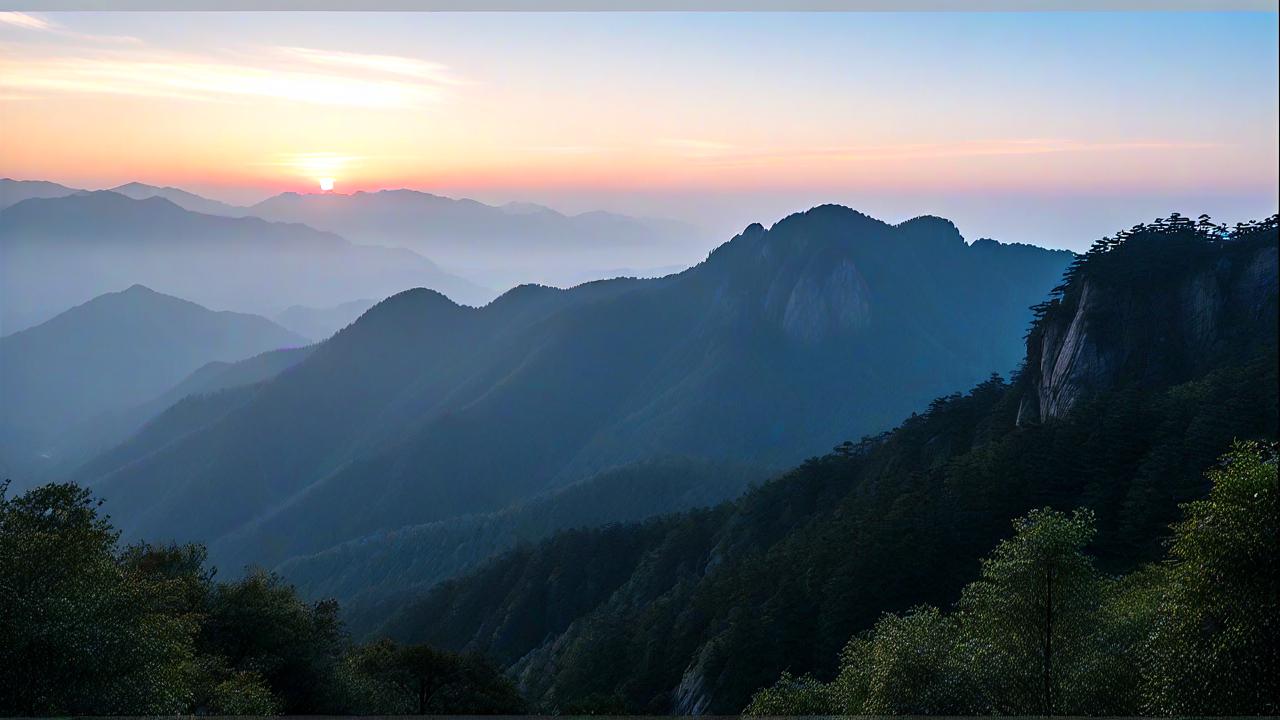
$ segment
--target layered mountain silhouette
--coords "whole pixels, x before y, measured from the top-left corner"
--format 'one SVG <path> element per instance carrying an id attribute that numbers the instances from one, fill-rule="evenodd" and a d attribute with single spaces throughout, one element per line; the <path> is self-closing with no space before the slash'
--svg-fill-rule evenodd
<path id="1" fill-rule="evenodd" d="M 4 463 L 20 477 L 39 470 L 40 465 L 64 462 L 59 446 L 71 435 L 105 416 L 123 413 L 157 399 L 206 363 L 240 361 L 268 350 L 308 344 L 305 339 L 260 316 L 229 312 L 214 312 L 196 304 L 136 284 L 126 290 L 102 295 L 35 327 L 0 338 L 0 388 L 4 388 L 0 412 Z M 184 394 L 218 385 L 210 379 L 216 374 L 210 366 L 200 379 L 191 380 Z M 107 424 L 127 432 L 131 424 L 118 417 Z"/>
<path id="2" fill-rule="evenodd" d="M 136 182 L 131 182 L 110 189 L 110 191 L 138 200 L 160 197 L 173 203 L 184 209 L 204 214 L 234 217 L 241 217 L 247 215 L 244 208 L 214 200 L 174 187 L 159 187 Z"/>
<path id="3" fill-rule="evenodd" d="M 1010 521 L 1034 508 L 1091 509 L 1099 534 L 1089 547 L 1104 573 L 1121 573 L 1160 557 L 1180 503 L 1203 496 L 1209 485 L 1204 473 L 1236 440 L 1277 437 L 1277 218 L 1228 230 L 1175 217 L 1101 242 L 1072 265 L 1064 283 L 1036 309 L 1023 368 L 1009 382 L 997 377 L 937 400 L 884 435 L 842 445 L 725 505 L 633 524 L 572 531 L 514 549 L 462 578 L 444 583 L 417 600 L 370 608 L 353 625 L 370 628 L 389 609 L 395 614 L 374 634 L 486 654 L 504 665 L 533 704 L 545 711 L 611 714 L 736 714 L 754 693 L 783 674 L 831 679 L 844 644 L 884 616 L 926 603 L 947 608 L 979 573 L 979 559 L 1011 532 Z M 742 253 L 745 264 L 769 242 L 722 248 Z M 841 406 L 850 396 L 836 391 L 826 401 Z M 871 302 L 868 315 L 874 325 L 878 304 Z"/>
<path id="4" fill-rule="evenodd" d="M 98 464 L 77 479 L 95 484 L 130 537 L 204 539 L 225 567 L 251 561 L 270 564 L 390 529 L 494 510 L 637 460 L 675 455 L 780 468 L 848 437 L 882 429 L 934 397 L 1016 364 L 1030 311 L 1072 256 L 1068 253 L 986 242 L 967 245 L 949 221 L 927 217 L 892 226 L 843 207 L 825 206 L 787 218 L 768 230 L 755 224 L 685 273 L 652 280 L 617 279 L 567 289 L 521 286 L 480 309 L 463 307 L 427 289 L 408 291 L 386 299 L 218 421 L 115 469 Z"/>
<path id="5" fill-rule="evenodd" d="M 35 198 L 51 198 L 62 197 L 80 192 L 79 190 L 48 181 L 23 181 L 6 178 L 0 178 L 0 210 L 28 199 Z"/>
<path id="6" fill-rule="evenodd" d="M 323 340 L 350 324 L 378 302 L 370 299 L 360 299 L 339 304 L 335 306 L 318 308 L 295 305 L 286 309 L 274 317 L 275 322 L 304 336 L 318 340 Z"/>
<path id="7" fill-rule="evenodd" d="M 709 246 L 708 239 L 699 229 L 677 221 L 641 219 L 602 211 L 567 216 L 547 207 L 526 203 L 493 206 L 467 199 L 455 199 L 413 190 L 385 190 L 373 192 L 307 194 L 283 193 L 247 208 L 247 213 L 272 220 L 302 223 L 339 234 L 355 242 L 410 248 L 490 287 L 508 287 L 524 281 L 558 285 L 574 284 L 584 277 L 607 277 L 605 270 L 622 266 L 650 268 L 680 264 L 685 267 Z"/>
<path id="8" fill-rule="evenodd" d="M 384 297 L 409 286 L 432 286 L 464 303 L 478 303 L 490 298 L 488 291 L 444 272 L 428 260 L 406 249 L 356 246 L 338 236 L 300 225 L 268 222 L 257 218 L 231 218 L 190 212 L 159 196 L 136 200 L 114 192 L 99 191 L 45 199 L 27 199 L 0 212 L 0 325 L 6 335 L 104 292 L 139 283 L 213 307 L 273 314 L 293 304 L 327 305 L 335 298 Z"/>

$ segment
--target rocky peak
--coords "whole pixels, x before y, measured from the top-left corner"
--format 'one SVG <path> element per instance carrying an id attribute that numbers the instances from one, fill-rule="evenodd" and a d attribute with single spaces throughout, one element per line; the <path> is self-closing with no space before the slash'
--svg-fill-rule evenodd
<path id="1" fill-rule="evenodd" d="M 1066 415 L 1083 397 L 1127 381 L 1146 386 L 1165 386 L 1184 381 L 1225 358 L 1239 357 L 1275 341 L 1277 304 L 1277 239 L 1275 218 L 1267 222 L 1237 230 L 1224 238 L 1220 230 L 1182 225 L 1135 228 L 1130 234 L 1095 247 L 1071 272 L 1055 298 L 1038 309 L 1044 314 L 1029 333 L 1025 368 L 1021 381 L 1026 384 L 1018 415 L 1018 423 L 1041 422 Z"/>

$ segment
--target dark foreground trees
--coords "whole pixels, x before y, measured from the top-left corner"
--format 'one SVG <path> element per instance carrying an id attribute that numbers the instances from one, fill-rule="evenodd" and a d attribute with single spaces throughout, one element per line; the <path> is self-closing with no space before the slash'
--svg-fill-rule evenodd
<path id="1" fill-rule="evenodd" d="M 1015 536 L 1002 542 L 983 564 L 981 579 L 967 586 L 953 614 L 922 606 L 903 615 L 886 614 L 871 630 L 852 639 L 843 652 L 838 676 L 830 683 L 784 675 L 776 684 L 755 694 L 746 715 L 863 714 L 1275 715 L 1280 709 L 1280 615 L 1277 557 L 1280 552 L 1276 446 L 1240 442 L 1209 475 L 1213 485 L 1210 497 L 1184 505 L 1184 520 L 1175 525 L 1167 559 L 1116 579 L 1100 574 L 1084 550 L 1093 535 L 1093 516 L 1085 510 L 1068 515 L 1044 509 L 1014 521 Z"/>
<path id="2" fill-rule="evenodd" d="M 255 571 L 237 582 L 216 583 L 201 546 L 119 546 L 119 537 L 88 491 L 71 484 L 53 484 L 10 498 L 0 485 L 0 668 L 0 715 L 124 715 L 201 713 L 227 715 L 305 714 L 506 713 L 522 711 L 522 698 L 499 672 L 482 659 L 419 646 L 353 645 L 344 632 L 334 602 L 307 603 L 275 575 Z M 407 681 L 430 692 L 406 692 Z"/>

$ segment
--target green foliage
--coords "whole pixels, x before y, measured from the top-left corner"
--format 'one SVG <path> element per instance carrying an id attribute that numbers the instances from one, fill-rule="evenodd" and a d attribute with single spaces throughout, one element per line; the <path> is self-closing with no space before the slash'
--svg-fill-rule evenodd
<path id="1" fill-rule="evenodd" d="M 1082 509 L 1069 516 L 1047 509 L 1035 510 L 1014 522 L 1015 537 L 1001 542 L 982 564 L 981 579 L 965 588 L 959 606 L 964 632 L 973 643 L 972 665 L 976 670 L 985 703 L 998 713 L 1009 715 L 1054 715 L 1078 704 L 1077 699 L 1091 691 L 1075 674 L 1086 652 L 1100 602 L 1100 579 L 1091 561 L 1082 551 L 1096 533 L 1093 513 Z"/>
<path id="2" fill-rule="evenodd" d="M 1175 534 L 1144 660 L 1146 668 L 1143 710 L 1158 714 L 1276 714 L 1280 709 L 1280 514 L 1277 510 L 1277 447 L 1241 442 L 1227 455 L 1222 466 L 1210 472 L 1214 485 L 1210 497 L 1184 505 L 1185 519 L 1174 527 Z"/>
<path id="3" fill-rule="evenodd" d="M 1277 558 L 1280 517 L 1277 506 L 1277 446 L 1239 442 L 1209 474 L 1214 486 L 1208 498 L 1186 504 L 1165 563 L 1148 565 L 1114 581 L 1100 577 L 1084 550 L 1095 533 L 1092 513 L 1036 510 L 1014 522 L 1015 536 L 1001 542 L 982 564 L 982 577 L 965 588 L 952 616 L 926 606 L 902 616 L 886 615 L 871 630 L 852 639 L 841 656 L 840 671 L 830 684 L 785 673 L 775 684 L 754 694 L 745 715 L 1041 714 L 1046 715 L 1273 715 L 1277 706 Z"/>
<path id="4" fill-rule="evenodd" d="M 777 683 L 756 693 L 743 715 L 755 717 L 811 716 L 831 714 L 841 714 L 832 707 L 844 707 L 843 703 L 834 699 L 832 689 L 809 675 L 794 677 L 788 672 L 784 672 Z"/>
<path id="5" fill-rule="evenodd" d="M 333 679 L 345 648 L 346 639 L 337 616 L 338 608 L 333 602 L 306 603 L 299 599 L 294 589 L 272 574 L 256 571 L 237 582 L 215 585 L 208 599 L 207 615 L 199 636 L 199 649 L 206 654 L 223 658 L 231 671 L 255 673 L 263 678 L 278 696 L 284 712 L 291 714 L 318 712 L 332 700 L 325 695 L 334 684 Z"/>
<path id="6" fill-rule="evenodd" d="M 869 633 L 850 642 L 843 651 L 840 673 L 832 684 L 832 696 L 842 714 L 898 715 L 970 714 L 973 710 L 975 690 L 966 657 L 960 646 L 961 635 L 958 622 L 932 607 L 920 606 L 903 615 L 885 614 Z"/>
<path id="7" fill-rule="evenodd" d="M 91 714 L 168 714 L 182 711 L 191 701 L 192 642 L 195 626 L 187 616 L 165 613 L 162 586 L 125 568 L 117 559 L 117 533 L 99 513 L 89 492 L 71 484 L 41 486 L 11 500 L 0 485 L 0 668 L 0 715 Z"/>
<path id="8" fill-rule="evenodd" d="M 257 715 L 278 715 L 281 710 L 281 703 L 261 675 L 251 671 L 233 671 L 213 687 L 208 702 L 207 709 L 209 714 L 234 716 Z"/>
<path id="9" fill-rule="evenodd" d="M 359 688 L 358 712 L 380 714 L 512 714 L 524 712 L 524 701 L 497 669 L 481 658 L 442 651 L 423 645 L 398 645 L 388 640 L 381 640 L 356 648 L 347 659 L 348 681 Z"/>
<path id="10" fill-rule="evenodd" d="M 277 576 L 256 571 L 233 583 L 215 583 L 202 546 L 186 545 L 117 547 L 118 535 L 88 490 L 69 484 L 40 486 L 12 499 L 0 484 L 0 667 L 0 715 L 162 715 L 166 714 L 269 715 L 284 713 L 508 713 L 521 711 L 524 703 L 510 682 L 491 665 L 475 657 L 386 643 L 353 648 L 339 620 L 336 602 L 306 603 Z M 407 679 L 430 679 L 432 690 L 425 704 L 407 703 L 388 691 Z"/>

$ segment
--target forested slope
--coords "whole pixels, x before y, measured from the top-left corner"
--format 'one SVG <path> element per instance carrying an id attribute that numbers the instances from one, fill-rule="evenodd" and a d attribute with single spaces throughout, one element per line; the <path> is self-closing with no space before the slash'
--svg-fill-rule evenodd
<path id="1" fill-rule="evenodd" d="M 926 602 L 946 607 L 979 572 L 978 560 L 1009 532 L 1009 521 L 1035 507 L 1090 508 L 1097 515 L 1096 551 L 1100 568 L 1123 571 L 1156 557 L 1178 504 L 1206 492 L 1205 469 L 1237 439 L 1277 436 L 1276 315 L 1276 220 L 1225 229 L 1174 218 L 1102 241 L 1070 271 L 1028 334 L 1028 365 L 1010 383 L 994 377 L 965 394 L 945 397 L 885 435 L 842 446 L 727 505 L 634 525 L 562 534 L 537 545 L 520 548 L 406 606 L 383 627 L 393 637 L 489 653 L 517 676 L 531 700 L 545 709 L 734 713 L 783 670 L 831 677 L 845 641 L 886 613 Z M 1041 373 L 1046 337 L 1069 336 L 1076 325 L 1073 357 L 1121 357 L 1117 363 L 1051 362 L 1060 374 Z M 1055 382 L 1080 388 L 1070 402 L 1043 416 L 1028 409 Z M 1220 300 L 1209 305 L 1183 302 L 1188 286 Z M 1081 303 L 1086 284 L 1114 299 L 1107 303 Z M 1107 330 L 1132 327 L 1137 343 Z"/>

